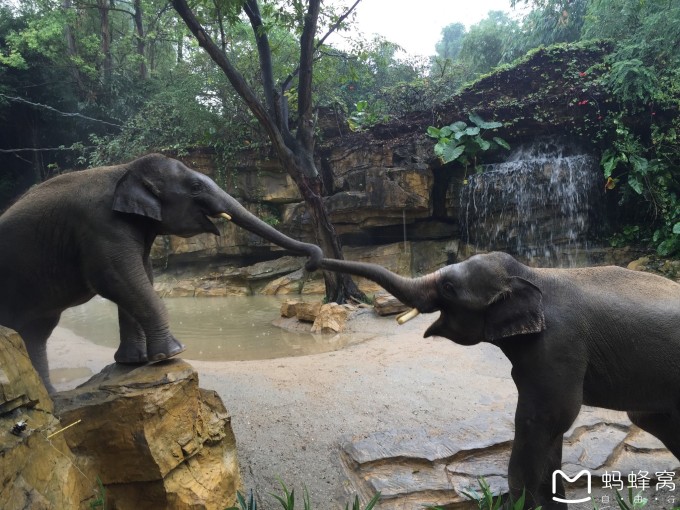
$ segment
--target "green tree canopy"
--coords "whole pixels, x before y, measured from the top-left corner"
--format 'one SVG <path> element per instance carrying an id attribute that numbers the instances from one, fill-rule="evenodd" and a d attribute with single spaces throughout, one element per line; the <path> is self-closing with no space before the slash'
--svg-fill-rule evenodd
<path id="1" fill-rule="evenodd" d="M 453 23 L 444 27 L 441 32 L 441 39 L 435 44 L 435 50 L 438 57 L 446 59 L 455 60 L 458 56 L 462 48 L 464 38 L 466 34 L 466 27 L 461 23 Z"/>

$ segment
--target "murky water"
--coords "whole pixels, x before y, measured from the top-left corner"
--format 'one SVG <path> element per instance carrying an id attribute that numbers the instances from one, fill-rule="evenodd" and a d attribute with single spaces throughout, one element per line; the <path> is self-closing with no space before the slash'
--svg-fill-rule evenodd
<path id="1" fill-rule="evenodd" d="M 163 300 L 168 310 L 172 333 L 188 347 L 181 356 L 186 359 L 222 361 L 266 359 L 305 355 L 338 350 L 349 344 L 364 340 L 360 335 L 319 335 L 291 332 L 272 325 L 272 321 L 278 317 L 282 298 L 264 296 L 201 298 L 175 298 Z M 96 297 L 84 305 L 65 310 L 59 325 L 97 344 L 117 348 L 119 341 L 117 310 L 116 305 L 100 297 Z"/>

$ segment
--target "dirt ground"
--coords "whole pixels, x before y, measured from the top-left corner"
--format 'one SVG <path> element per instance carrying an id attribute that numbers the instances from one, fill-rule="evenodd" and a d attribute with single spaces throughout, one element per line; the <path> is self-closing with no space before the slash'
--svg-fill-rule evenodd
<path id="1" fill-rule="evenodd" d="M 393 429 L 403 429 L 454 422 L 483 410 L 494 410 L 512 416 L 516 391 L 510 376 L 510 365 L 499 350 L 491 346 L 465 348 L 440 338 L 423 339 L 422 334 L 435 317 L 423 315 L 400 327 L 393 318 L 380 318 L 370 310 L 362 310 L 351 324 L 351 329 L 366 335 L 368 339 L 335 352 L 270 360 L 221 362 L 189 361 L 198 370 L 201 387 L 217 390 L 232 416 L 245 491 L 254 488 L 263 506 L 276 508 L 269 493 L 280 491 L 279 478 L 299 495 L 305 487 L 315 508 L 342 508 L 352 492 L 339 459 L 339 442 L 346 437 Z M 113 361 L 113 349 L 97 346 L 58 327 L 47 345 L 55 386 L 61 390 L 75 387 Z"/>
<path id="2" fill-rule="evenodd" d="M 328 510 L 343 508 L 354 494 L 340 461 L 339 446 L 343 438 L 358 437 L 376 432 L 454 425 L 476 414 L 495 413 L 500 419 L 512 420 L 517 392 L 510 376 L 511 365 L 498 349 L 489 345 L 463 347 L 441 338 L 422 339 L 422 334 L 436 316 L 422 315 L 400 327 L 393 318 L 380 318 L 370 310 L 361 310 L 351 323 L 351 329 L 365 336 L 366 340 L 335 352 L 270 360 L 217 362 L 187 360 L 198 370 L 201 387 L 217 391 L 232 415 L 232 425 L 236 436 L 244 490 L 255 489 L 262 510 L 280 508 L 270 493 L 280 493 L 279 479 L 295 490 L 300 500 L 304 487 L 308 490 L 314 508 Z M 55 386 L 61 390 L 75 387 L 113 361 L 113 349 L 98 346 L 58 327 L 47 345 Z"/>

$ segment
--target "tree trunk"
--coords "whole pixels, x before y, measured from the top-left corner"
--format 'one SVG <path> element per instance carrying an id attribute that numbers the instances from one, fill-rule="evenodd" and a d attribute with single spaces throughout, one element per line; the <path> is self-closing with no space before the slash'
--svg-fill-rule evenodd
<path id="1" fill-rule="evenodd" d="M 313 165 L 313 158 L 296 156 L 297 163 L 291 168 L 285 168 L 296 183 L 306 204 L 314 226 L 316 241 L 326 256 L 342 260 L 343 256 L 340 239 L 329 217 L 328 212 L 323 201 L 324 187 L 319 174 L 316 168 L 304 169 L 305 165 Z M 349 274 L 327 271 L 323 271 L 326 293 L 326 301 L 331 302 L 344 303 L 350 300 L 365 301 L 366 297 L 360 290 Z M 305 150 L 298 147 L 298 151 Z M 313 175 L 316 177 L 307 177 Z"/>
<path id="2" fill-rule="evenodd" d="M 316 241 L 326 256 L 343 259 L 341 244 L 322 199 L 324 189 L 322 181 L 313 159 L 314 141 L 314 127 L 312 105 L 312 71 L 314 48 L 314 36 L 320 0 L 310 0 L 301 42 L 301 57 L 298 108 L 299 118 L 297 136 L 293 136 L 288 127 L 288 117 L 282 92 L 275 91 L 270 45 L 259 11 L 257 0 L 245 0 L 243 8 L 250 20 L 257 44 L 266 103 L 263 104 L 241 74 L 206 31 L 184 0 L 172 0 L 173 6 L 197 40 L 199 44 L 222 70 L 234 89 L 238 93 L 265 130 L 283 167 L 296 183 L 307 205 L 315 230 Z M 366 299 L 349 275 L 330 272 L 324 272 L 327 300 L 345 303 L 348 298 Z"/>
<path id="3" fill-rule="evenodd" d="M 100 46 L 103 56 L 103 64 L 102 71 L 104 83 L 107 85 L 111 82 L 113 63 L 112 65 L 111 42 L 111 34 L 109 16 L 109 8 L 107 0 L 96 0 L 100 18 Z"/>
<path id="4" fill-rule="evenodd" d="M 81 74 L 77 64 L 75 63 L 78 55 L 75 37 L 73 33 L 73 28 L 70 23 L 67 22 L 64 27 L 64 34 L 67 50 L 67 54 L 69 58 L 69 67 L 72 78 L 77 87 L 78 92 L 78 96 L 82 98 L 86 90 L 82 75 Z M 72 0 L 63 0 L 62 8 L 68 15 L 68 11 L 72 8 Z"/>
<path id="5" fill-rule="evenodd" d="M 145 54 L 145 36 L 143 22 L 143 13 L 141 4 L 141 0 L 134 0 L 134 19 L 137 44 L 137 52 L 140 60 L 139 69 L 139 75 L 142 80 L 146 80 L 148 77 Z"/>

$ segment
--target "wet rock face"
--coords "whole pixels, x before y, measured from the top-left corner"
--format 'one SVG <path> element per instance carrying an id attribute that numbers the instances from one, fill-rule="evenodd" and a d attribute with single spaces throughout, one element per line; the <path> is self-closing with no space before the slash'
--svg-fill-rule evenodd
<path id="1" fill-rule="evenodd" d="M 64 425 L 81 420 L 80 424 L 65 431 L 63 435 L 72 451 L 82 458 L 100 478 L 107 491 L 107 496 L 116 508 L 152 509 L 156 508 L 191 509 L 225 508 L 231 504 L 240 480 L 234 439 L 229 416 L 217 394 L 199 388 L 197 374 L 189 364 L 181 360 L 171 360 L 136 368 L 113 364 L 75 390 L 59 393 L 55 398 L 55 407 Z"/>
<path id="2" fill-rule="evenodd" d="M 359 236 L 368 241 L 357 243 L 363 245 L 383 244 L 393 239 L 403 240 L 402 230 L 407 227 L 409 236 L 417 236 L 423 230 L 415 223 L 420 220 L 429 220 L 433 213 L 432 194 L 434 175 L 426 160 L 432 159 L 430 141 L 425 144 L 412 142 L 406 146 L 378 148 L 370 146 L 329 148 L 317 164 L 327 177 L 328 195 L 324 199 L 331 219 L 339 235 Z M 186 163 L 214 177 L 251 212 L 292 237 L 308 242 L 316 241 L 311 221 L 296 185 L 275 160 L 267 160 L 263 154 L 254 151 L 240 154 L 233 168 L 226 169 L 227 175 L 221 179 L 215 175 L 218 162 L 211 162 L 208 153 L 186 158 Z M 157 266 L 217 259 L 252 262 L 269 258 L 280 248 L 232 224 L 217 221 L 220 237 L 204 234 L 185 239 L 172 236 L 160 236 L 154 244 L 151 255 Z M 451 229 L 439 229 L 438 233 L 429 233 L 437 238 L 450 234 Z"/>
<path id="3" fill-rule="evenodd" d="M 51 436 L 62 428 L 60 422 L 53 414 L 53 405 L 42 383 L 30 362 L 21 337 L 13 331 L 0 326 L 0 506 L 3 510 L 26 509 L 78 509 L 96 495 L 96 474 L 85 466 L 77 467 L 77 460 L 67 445 L 62 434 Z"/>
<path id="4" fill-rule="evenodd" d="M 434 180 L 431 171 L 412 168 L 393 168 L 385 166 L 367 169 L 357 169 L 344 177 L 343 188 L 323 200 L 338 234 L 357 234 L 363 232 L 373 234 L 382 227 L 396 226 L 401 228 L 405 224 L 412 224 L 415 220 L 429 217 L 432 211 L 431 202 L 431 193 Z M 314 238 L 311 221 L 304 202 L 287 207 L 283 215 L 283 229 L 294 237 L 313 242 Z"/>

